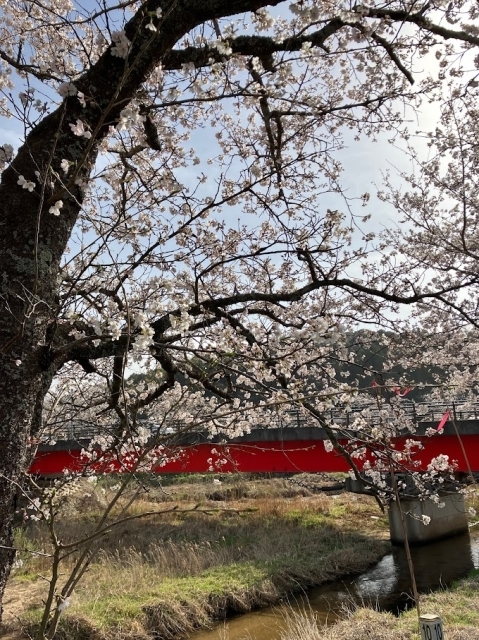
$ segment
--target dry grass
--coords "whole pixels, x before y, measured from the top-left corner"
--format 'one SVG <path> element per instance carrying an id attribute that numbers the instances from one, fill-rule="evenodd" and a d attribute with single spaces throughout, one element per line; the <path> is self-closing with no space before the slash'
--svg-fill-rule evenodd
<path id="1" fill-rule="evenodd" d="M 215 545 L 216 553 L 224 546 L 233 554 L 231 561 L 242 560 L 246 552 L 249 558 L 261 557 L 263 546 L 271 547 L 271 534 L 275 527 L 282 526 L 279 542 L 285 553 L 289 553 L 290 540 L 282 534 L 286 531 L 293 531 L 296 543 L 302 544 L 301 536 L 308 536 L 312 527 L 324 537 L 331 536 L 330 527 L 344 532 L 366 531 L 368 536 L 384 537 L 388 531 L 386 521 L 371 498 L 347 493 L 339 495 L 312 494 L 286 480 L 238 480 L 234 475 L 230 481 L 225 481 L 219 486 L 212 483 L 211 479 L 194 484 L 186 483 L 160 490 L 153 488 L 136 498 L 128 510 L 128 515 L 137 515 L 150 511 L 166 509 L 178 505 L 179 510 L 160 516 L 152 516 L 145 520 L 128 522 L 111 529 L 110 534 L 102 539 L 100 546 L 103 552 L 118 558 L 133 551 L 147 556 L 158 542 L 173 541 L 179 543 L 201 543 Z M 58 537 L 66 544 L 90 534 L 112 492 L 108 487 L 87 485 L 83 494 L 80 490 L 73 500 L 66 502 L 56 526 Z M 17 546 L 42 552 L 49 552 L 49 536 L 47 528 L 32 522 L 25 530 L 19 530 Z M 24 553 L 22 557 L 24 564 L 23 573 L 38 573 L 48 571 L 49 559 Z M 199 513 L 182 514 L 181 509 L 198 506 L 200 510 L 211 510 L 210 515 Z M 130 501 L 131 495 L 126 495 L 118 507 L 116 514 Z M 212 494 L 223 492 L 226 500 L 211 499 Z M 237 509 L 241 513 L 221 512 L 222 509 Z M 230 497 L 239 490 L 243 498 Z M 220 555 L 218 564 L 225 560 Z"/>
<path id="2" fill-rule="evenodd" d="M 346 619 L 328 627 L 318 625 L 314 612 L 305 611 L 299 614 L 291 614 L 287 619 L 287 627 L 281 636 L 281 640 L 411 640 L 411 635 L 405 630 L 397 630 L 397 619 L 391 614 L 379 613 L 371 609 L 360 609 Z"/>
<path id="3" fill-rule="evenodd" d="M 339 622 L 327 627 L 320 625 L 314 611 L 306 609 L 299 613 L 291 610 L 286 616 L 286 628 L 280 640 L 419 640 L 417 613 L 415 609 L 408 611 L 397 618 L 388 613 L 381 613 L 368 608 L 357 608 Z M 443 622 L 444 635 L 447 640 L 479 640 L 479 571 L 475 570 L 469 577 L 454 584 L 449 588 L 421 596 L 421 612 L 426 613 L 433 613 L 440 616 Z"/>
<path id="4" fill-rule="evenodd" d="M 156 530 L 156 541 L 145 546 L 145 540 L 151 540 L 149 533 L 141 536 L 142 551 L 133 546 L 116 549 L 114 553 L 104 550 L 100 559 L 91 569 L 84 582 L 70 616 L 78 612 L 84 629 L 96 630 L 92 638 L 108 638 L 121 632 L 128 635 L 132 619 L 137 634 L 137 624 L 142 620 L 143 632 L 154 631 L 164 639 L 186 634 L 199 626 L 203 626 L 232 612 L 243 612 L 277 602 L 285 593 L 333 579 L 341 575 L 358 572 L 374 562 L 387 550 L 388 545 L 358 532 L 342 531 L 334 524 L 335 513 L 345 511 L 348 496 L 337 500 L 323 496 L 288 503 L 284 500 L 263 498 L 256 503 L 259 510 L 244 517 L 216 514 L 212 517 L 199 514 L 175 521 L 150 523 Z M 72 630 L 68 626 L 65 637 L 72 638 Z M 117 585 L 114 595 L 111 588 L 112 581 Z"/>
<path id="5" fill-rule="evenodd" d="M 321 626 L 316 613 L 313 609 L 307 607 L 303 607 L 298 610 L 292 608 L 285 611 L 283 616 L 284 626 L 280 633 L 280 640 L 317 640 L 319 631 Z"/>
<path id="6" fill-rule="evenodd" d="M 63 621 L 59 637 L 71 640 L 139 639 L 150 637 L 172 638 L 186 634 L 232 612 L 243 612 L 276 602 L 286 593 L 350 573 L 360 572 L 380 558 L 388 550 L 385 521 L 371 498 L 346 494 L 334 496 L 317 493 L 286 480 L 223 480 L 221 485 L 209 482 L 184 483 L 164 488 L 154 487 L 133 502 L 128 511 L 130 515 L 179 504 L 180 508 L 196 505 L 203 509 L 236 508 L 240 513 L 213 511 L 208 515 L 197 512 L 185 515 L 178 510 L 161 517 L 155 516 L 122 524 L 101 540 L 100 552 L 81 584 Z M 58 534 L 65 543 L 91 532 L 111 491 L 104 485 L 93 489 L 88 485 L 89 500 L 80 492 L 75 499 L 82 502 L 80 510 L 71 499 L 59 519 Z M 49 548 L 47 530 L 34 524 L 22 533 L 21 543 L 47 553 Z M 48 559 L 25 555 L 24 578 L 48 571 Z M 66 575 L 73 557 L 62 568 Z M 126 496 L 124 506 L 132 496 Z M 35 623 L 35 614 L 29 619 Z"/>

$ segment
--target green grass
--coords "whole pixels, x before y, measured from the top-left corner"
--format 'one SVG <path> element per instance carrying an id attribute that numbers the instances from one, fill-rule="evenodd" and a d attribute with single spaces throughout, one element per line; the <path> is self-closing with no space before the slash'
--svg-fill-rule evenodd
<path id="1" fill-rule="evenodd" d="M 318 527 L 323 526 L 329 522 L 328 514 L 306 511 L 293 510 L 288 513 L 287 518 L 292 522 L 302 527 Z"/>
<path id="2" fill-rule="evenodd" d="M 444 627 L 458 627 L 463 626 L 479 629 L 479 572 L 473 572 L 476 574 L 456 582 L 449 588 L 432 593 L 421 597 L 421 611 L 426 612 L 431 612 L 440 616 L 443 621 Z M 417 615 L 414 609 L 400 616 L 400 626 L 404 626 L 412 632 L 416 632 Z"/>

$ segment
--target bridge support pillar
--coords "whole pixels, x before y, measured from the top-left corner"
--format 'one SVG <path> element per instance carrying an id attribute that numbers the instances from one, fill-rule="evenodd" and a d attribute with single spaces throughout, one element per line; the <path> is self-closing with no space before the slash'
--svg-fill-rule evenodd
<path id="1" fill-rule="evenodd" d="M 413 545 L 419 545 L 458 535 L 468 531 L 468 526 L 464 495 L 459 493 L 440 495 L 440 504 L 445 505 L 440 507 L 431 500 L 420 500 L 415 497 L 403 497 L 400 501 L 400 507 L 404 515 L 406 532 L 409 543 Z M 391 543 L 398 545 L 404 545 L 404 533 L 398 502 L 391 502 L 388 511 Z"/>

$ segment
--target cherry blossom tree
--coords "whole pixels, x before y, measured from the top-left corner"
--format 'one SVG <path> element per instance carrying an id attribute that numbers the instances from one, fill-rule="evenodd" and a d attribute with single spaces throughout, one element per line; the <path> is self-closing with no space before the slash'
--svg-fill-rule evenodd
<path id="1" fill-rule="evenodd" d="M 84 377 L 89 402 L 72 399 L 67 411 L 87 411 L 91 422 L 115 424 L 122 438 L 134 437 L 140 413 L 148 408 L 158 417 L 177 402 L 180 376 L 191 384 L 192 401 L 184 401 L 184 422 L 197 420 L 199 390 L 205 390 L 200 406 L 211 429 L 248 429 L 261 396 L 265 412 L 299 404 L 320 421 L 324 411 L 337 402 L 347 403 L 356 389 L 336 376 L 330 358 L 348 358 L 344 335 L 359 324 L 388 324 L 400 303 L 438 310 L 453 308 L 469 321 L 476 311 L 459 293 L 465 286 L 477 286 L 475 219 L 469 221 L 469 207 L 474 207 L 475 131 L 477 16 L 476 6 L 465 2 L 367 1 L 160 0 L 83 3 L 72 0 L 8 0 L 0 3 L 0 110 L 15 126 L 3 124 L 0 158 L 1 370 L 0 399 L 0 597 L 13 561 L 12 529 L 15 495 L 27 463 L 27 444 L 71 394 L 60 400 L 58 376 Z M 421 162 L 422 175 L 405 196 L 392 182 L 382 195 L 423 228 L 376 242 L 367 226 L 369 193 L 345 190 L 340 156 L 345 141 L 409 141 L 416 160 L 410 122 L 433 104 L 444 134 L 432 132 L 430 144 L 437 149 L 437 162 Z M 125 374 L 136 368 L 150 372 L 149 384 L 134 389 L 125 385 Z M 444 192 L 457 198 L 453 214 L 463 222 L 449 235 L 452 220 L 438 198 Z M 452 155 L 449 169 L 441 159 L 444 153 Z M 447 132 L 455 116 L 456 137 Z M 308 383 L 312 369 L 320 384 Z M 436 278 L 430 269 L 439 265 L 442 273 Z M 49 389 L 54 399 L 43 405 Z"/>

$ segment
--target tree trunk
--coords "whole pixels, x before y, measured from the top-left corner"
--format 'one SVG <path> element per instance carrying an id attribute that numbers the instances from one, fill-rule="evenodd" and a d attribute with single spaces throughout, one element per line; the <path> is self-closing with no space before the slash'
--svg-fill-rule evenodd
<path id="1" fill-rule="evenodd" d="M 17 366 L 10 352 L 0 356 L 0 365 L 2 373 L 0 380 L 0 530 L 0 603 L 15 554 L 13 549 L 12 522 L 16 507 L 16 496 L 21 483 L 25 462 L 32 415 L 36 398 L 36 389 L 40 382 L 41 376 L 33 374 L 27 375 L 22 371 L 24 364 Z M 21 351 L 20 344 L 16 350 Z M 2 609 L 0 604 L 0 614 Z"/>
<path id="2" fill-rule="evenodd" d="M 18 176 L 23 175 L 29 180 L 34 179 L 34 171 L 42 168 L 44 157 L 39 153 L 33 161 L 32 146 L 25 145 L 20 150 L 13 166 L 3 172 L 0 188 L 0 364 L 1 368 L 0 385 L 0 602 L 15 554 L 13 549 L 12 528 L 16 497 L 21 486 L 27 460 L 28 446 L 33 422 L 43 398 L 41 393 L 45 371 L 53 366 L 47 359 L 46 329 L 55 317 L 54 294 L 57 280 L 58 266 L 76 215 L 74 210 L 59 223 L 52 220 L 53 216 L 42 206 L 39 184 L 32 193 L 18 185 Z M 51 119 L 51 126 L 57 128 L 56 119 Z M 49 150 L 45 144 L 45 154 Z"/>
<path id="3" fill-rule="evenodd" d="M 68 108 L 65 104 L 48 116 L 30 133 L 11 165 L 3 172 L 0 187 L 0 361 L 1 365 L 0 390 L 0 603 L 15 554 L 13 549 L 12 524 L 15 508 L 16 495 L 21 487 L 32 429 L 37 433 L 43 398 L 49 386 L 44 383 L 58 367 L 50 357 L 49 333 L 55 326 L 57 311 L 56 299 L 59 266 L 81 206 L 82 194 L 80 187 L 73 185 L 59 218 L 51 214 L 48 199 L 58 186 L 52 183 L 52 166 L 57 172 L 62 158 L 67 157 L 75 161 L 83 154 L 85 141 L 73 140 L 65 116 Z M 83 178 L 88 175 L 96 156 L 96 145 L 93 145 L 79 175 Z M 36 184 L 32 192 L 22 187 L 20 176 Z M 58 150 L 59 158 L 54 157 L 53 149 Z"/>

